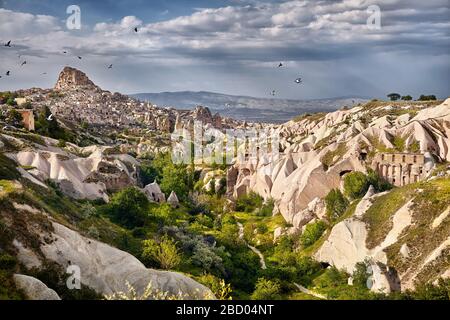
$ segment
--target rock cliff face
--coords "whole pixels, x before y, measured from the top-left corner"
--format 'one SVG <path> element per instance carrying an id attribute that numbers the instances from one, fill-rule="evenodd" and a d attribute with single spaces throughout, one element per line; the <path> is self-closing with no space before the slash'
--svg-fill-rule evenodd
<path id="1" fill-rule="evenodd" d="M 161 271 L 147 268 L 136 258 L 130 254 L 94 239 L 84 236 L 67 222 L 63 225 L 52 218 L 49 213 L 30 204 L 21 204 L 13 202 L 12 206 L 0 212 L 0 216 L 9 228 L 14 231 L 11 244 L 14 248 L 18 261 L 28 270 L 44 269 L 49 265 L 55 264 L 58 268 L 51 271 L 64 274 L 69 266 L 78 268 L 81 284 L 94 290 L 100 295 L 110 295 L 123 292 L 128 293 L 130 284 L 135 290 L 138 296 L 142 296 L 149 285 L 155 294 L 159 293 L 183 299 L 210 299 L 215 297 L 210 290 L 188 277 L 177 272 Z M 40 281 L 32 277 L 23 275 L 15 275 L 14 279 L 18 287 L 23 289 L 27 299 L 59 299 L 57 294 Z M 18 181 L 15 187 L 20 192 L 25 189 Z"/>
<path id="2" fill-rule="evenodd" d="M 53 290 L 47 287 L 44 283 L 37 279 L 29 276 L 19 274 L 15 274 L 14 279 L 16 286 L 24 292 L 25 296 L 28 300 L 61 300 L 57 293 Z"/>
<path id="3" fill-rule="evenodd" d="M 107 191 L 115 191 L 130 185 L 136 185 L 136 180 L 137 176 L 136 167 L 138 163 L 133 157 L 126 155 L 118 156 L 110 155 L 106 155 L 108 147 L 81 148 L 80 152 L 90 154 L 85 158 L 76 156 L 64 150 L 54 147 L 50 141 L 50 146 L 45 146 L 37 145 L 31 150 L 7 154 L 20 165 L 33 168 L 22 174 L 34 182 L 36 180 L 42 183 L 49 179 L 57 183 L 62 191 L 67 195 L 76 199 L 103 199 L 108 202 Z"/>
<path id="4" fill-rule="evenodd" d="M 74 68 L 69 67 L 65 67 L 59 75 L 57 82 L 55 86 L 55 90 L 71 90 L 76 89 L 82 87 L 87 87 L 91 89 L 94 88 L 98 88 L 88 77 L 86 74 Z"/>
<path id="5" fill-rule="evenodd" d="M 433 169 L 435 160 L 450 161 L 450 98 L 442 104 L 434 107 L 420 105 L 403 107 L 393 111 L 384 107 L 358 107 L 348 110 L 342 110 L 317 117 L 305 118 L 297 122 L 292 121 L 280 126 L 272 126 L 266 127 L 273 133 L 279 134 L 282 152 L 276 160 L 272 160 L 263 155 L 256 159 L 246 159 L 237 163 L 228 173 L 228 192 L 236 197 L 253 190 L 266 198 L 274 198 L 276 205 L 276 210 L 281 213 L 288 222 L 292 223 L 295 219 L 316 197 L 323 198 L 332 188 L 341 188 L 342 178 L 347 172 L 358 171 L 366 172 L 367 168 L 373 167 L 373 157 L 380 149 L 425 154 L 425 162 L 422 175 L 427 176 Z"/>
<path id="6" fill-rule="evenodd" d="M 199 299 L 212 298 L 213 296 L 207 288 L 191 279 L 178 273 L 148 269 L 136 258 L 127 253 L 95 240 L 81 236 L 76 232 L 53 221 L 53 232 L 49 235 L 53 241 L 49 244 L 42 245 L 41 250 L 47 260 L 56 262 L 60 266 L 67 267 L 71 265 L 79 266 L 81 273 L 81 282 L 103 295 L 110 295 L 114 293 L 128 291 L 127 281 L 136 291 L 141 296 L 150 282 L 153 289 L 168 293 L 173 296 L 177 296 L 181 292 L 184 298 Z"/>

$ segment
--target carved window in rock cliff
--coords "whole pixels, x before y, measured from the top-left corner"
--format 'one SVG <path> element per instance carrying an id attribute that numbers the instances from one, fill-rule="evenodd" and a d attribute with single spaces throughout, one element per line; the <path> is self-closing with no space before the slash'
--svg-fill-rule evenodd
<path id="1" fill-rule="evenodd" d="M 406 155 L 403 155 L 402 158 L 402 162 L 405 163 L 406 161 Z"/>
<path id="2" fill-rule="evenodd" d="M 417 156 L 414 156 L 413 158 L 413 162 L 416 163 L 417 163 Z"/>

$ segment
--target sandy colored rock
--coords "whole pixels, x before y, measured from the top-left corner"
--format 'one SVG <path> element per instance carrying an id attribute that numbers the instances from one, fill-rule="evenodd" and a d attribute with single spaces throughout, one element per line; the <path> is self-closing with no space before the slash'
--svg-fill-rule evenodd
<path id="1" fill-rule="evenodd" d="M 23 291 L 25 295 L 28 300 L 61 300 L 57 293 L 53 290 L 49 288 L 42 282 L 36 278 L 20 274 L 15 274 L 13 277 L 15 283 L 17 287 Z"/>

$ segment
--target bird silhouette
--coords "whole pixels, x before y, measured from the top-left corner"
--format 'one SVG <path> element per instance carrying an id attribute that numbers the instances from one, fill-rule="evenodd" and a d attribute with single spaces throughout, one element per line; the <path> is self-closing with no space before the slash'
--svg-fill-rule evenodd
<path id="1" fill-rule="evenodd" d="M 276 91 L 274 90 L 272 90 L 271 95 L 274 96 L 276 95 Z"/>
<path id="2" fill-rule="evenodd" d="M 134 29 L 135 32 L 138 32 L 138 28 L 136 26 Z"/>
<path id="3" fill-rule="evenodd" d="M 10 71 L 7 71 L 6 74 L 6 76 L 9 76 L 10 75 Z"/>
<path id="4" fill-rule="evenodd" d="M 27 64 L 27 61 L 23 61 L 21 64 L 22 67 L 24 65 Z"/>
<path id="5" fill-rule="evenodd" d="M 113 65 L 114 64 L 110 64 L 108 67 L 108 69 L 112 69 Z"/>
<path id="6" fill-rule="evenodd" d="M 80 61 L 82 58 L 81 56 L 77 56 Z"/>
<path id="7" fill-rule="evenodd" d="M 48 73 L 44 72 L 43 71 L 42 75 L 46 75 Z"/>
<path id="8" fill-rule="evenodd" d="M 67 51 L 63 51 L 63 54 L 67 54 Z"/>
<path id="9" fill-rule="evenodd" d="M 279 68 L 282 67 L 283 67 L 283 63 L 280 63 L 278 66 Z"/>
<path id="10" fill-rule="evenodd" d="M 301 78 L 297 78 L 295 81 L 295 83 L 300 84 L 303 82 Z"/>
<path id="11" fill-rule="evenodd" d="M 10 40 L 4 45 L 7 47 L 11 47 L 11 40 Z"/>

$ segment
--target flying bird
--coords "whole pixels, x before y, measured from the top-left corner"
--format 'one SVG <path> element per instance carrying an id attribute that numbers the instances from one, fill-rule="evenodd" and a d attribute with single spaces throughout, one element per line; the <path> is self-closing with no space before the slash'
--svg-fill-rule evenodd
<path id="1" fill-rule="evenodd" d="M 10 71 L 7 71 L 6 74 L 6 76 L 9 76 L 10 75 Z"/>
<path id="2" fill-rule="evenodd" d="M 276 95 L 276 91 L 274 90 L 272 90 L 271 95 L 274 96 Z"/>
<path id="3" fill-rule="evenodd" d="M 303 78 L 297 78 L 295 81 L 295 83 L 300 84 L 303 82 L 302 79 Z"/>
<path id="4" fill-rule="evenodd" d="M 47 119 L 48 121 L 52 121 L 53 117 L 53 113 L 52 115 L 51 113 Z"/>
<path id="5" fill-rule="evenodd" d="M 48 72 L 43 72 L 42 75 L 46 75 L 47 73 Z"/>
<path id="6" fill-rule="evenodd" d="M 81 56 L 77 56 L 80 61 L 82 58 Z"/>
<path id="7" fill-rule="evenodd" d="M 283 67 L 283 63 L 280 63 L 278 66 L 279 68 L 282 67 Z"/>
<path id="8" fill-rule="evenodd" d="M 110 64 L 108 67 L 108 69 L 112 69 L 113 65 L 114 64 Z"/>
<path id="9" fill-rule="evenodd" d="M 137 34 L 138 31 L 138 28 L 136 27 L 135 26 L 134 30 Z"/>
<path id="10" fill-rule="evenodd" d="M 11 47 L 11 40 L 10 40 L 4 45 L 7 47 Z"/>
<path id="11" fill-rule="evenodd" d="M 63 51 L 63 54 L 67 54 L 67 51 Z"/>
<path id="12" fill-rule="evenodd" d="M 27 61 L 23 61 L 21 64 L 22 67 L 24 65 L 27 64 Z"/>

